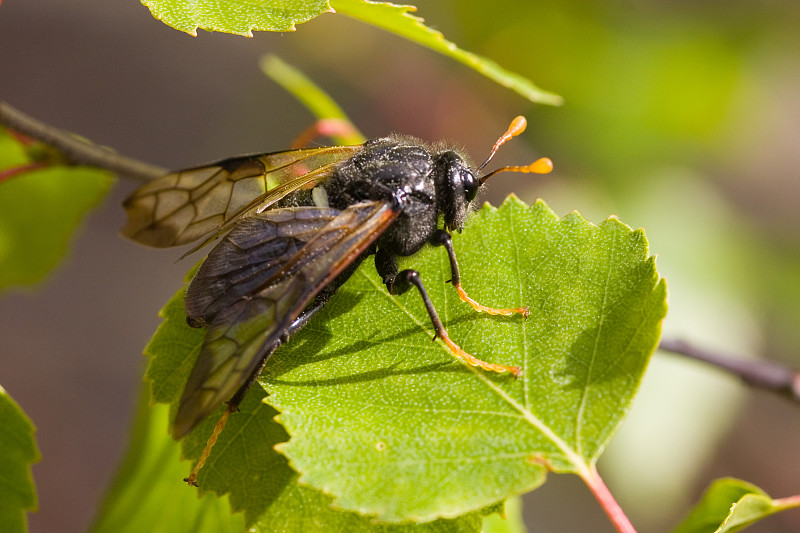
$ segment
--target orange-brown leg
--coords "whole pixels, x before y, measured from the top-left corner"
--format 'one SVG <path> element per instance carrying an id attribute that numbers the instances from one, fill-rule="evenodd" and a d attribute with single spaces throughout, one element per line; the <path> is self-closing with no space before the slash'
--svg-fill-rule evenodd
<path id="1" fill-rule="evenodd" d="M 197 476 L 203 467 L 219 437 L 225 427 L 230 414 L 237 411 L 247 392 L 260 374 L 270 356 L 282 345 L 289 341 L 290 336 L 302 329 L 325 305 L 335 290 L 326 288 L 317 295 L 314 301 L 292 323 L 278 340 L 264 347 L 260 362 L 250 375 L 247 380 L 228 401 L 226 409 L 215 426 L 198 461 L 188 477 L 183 480 L 192 486 L 197 486 Z"/>
<path id="2" fill-rule="evenodd" d="M 526 319 L 529 313 L 528 307 L 498 309 L 482 305 L 467 295 L 460 282 L 460 275 L 455 253 L 450 234 L 443 230 L 437 230 L 432 236 L 430 240 L 433 245 L 442 246 L 446 248 L 448 254 L 451 270 L 451 278 L 450 282 L 457 290 L 461 300 L 471 305 L 477 312 L 485 312 L 492 315 L 498 315 L 509 316 L 513 314 L 521 314 Z"/>
<path id="3" fill-rule="evenodd" d="M 418 272 L 414 270 L 404 270 L 399 272 L 395 258 L 379 250 L 376 256 L 376 266 L 378 271 L 391 294 L 402 294 L 412 287 L 416 287 L 422 299 L 434 327 L 435 334 L 434 340 L 438 337 L 444 342 L 455 356 L 470 365 L 489 371 L 500 373 L 508 372 L 519 378 L 521 370 L 518 366 L 490 363 L 477 358 L 468 353 L 450 339 L 431 301 Z"/>
<path id="4" fill-rule="evenodd" d="M 226 424 L 230 414 L 238 409 L 238 405 L 234 405 L 230 402 L 226 409 L 215 426 L 198 461 L 188 477 L 183 480 L 190 485 L 197 487 L 198 485 L 196 481 L 197 476 L 204 465 Z"/>

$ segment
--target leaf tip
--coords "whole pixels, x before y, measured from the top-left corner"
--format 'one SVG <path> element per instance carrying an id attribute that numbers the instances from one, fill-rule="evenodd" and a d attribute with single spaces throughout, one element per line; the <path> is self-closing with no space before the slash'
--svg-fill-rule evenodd
<path id="1" fill-rule="evenodd" d="M 274 450 L 282 455 L 286 456 L 286 451 L 289 443 L 288 441 L 286 442 L 280 442 L 276 444 L 273 446 L 273 450 Z M 277 416 L 276 419 L 278 418 Z"/>
<path id="2" fill-rule="evenodd" d="M 497 208 L 490 203 L 491 202 L 485 201 L 477 211 L 480 213 L 487 212 L 493 212 L 497 210 Z"/>
<path id="3" fill-rule="evenodd" d="M 506 205 L 511 206 L 523 207 L 526 208 L 530 206 L 521 199 L 513 192 L 506 197 L 501 205 L 501 207 Z"/>

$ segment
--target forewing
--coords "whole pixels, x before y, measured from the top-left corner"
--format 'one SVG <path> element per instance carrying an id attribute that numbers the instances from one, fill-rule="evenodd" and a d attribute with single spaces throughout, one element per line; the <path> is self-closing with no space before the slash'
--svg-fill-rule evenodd
<path id="1" fill-rule="evenodd" d="M 391 225 L 398 213 L 391 205 L 381 202 L 361 202 L 331 216 L 336 210 L 308 207 L 275 210 L 249 216 L 234 228 L 211 252 L 187 291 L 187 315 L 203 319 L 209 326 L 203 347 L 183 393 L 173 428 L 173 436 L 180 438 L 221 403 L 230 399 L 247 380 L 263 358 L 274 350 L 289 327 L 316 295 L 354 261 Z M 314 223 L 304 224 L 302 219 L 312 219 L 317 215 L 327 221 L 323 226 L 310 231 Z M 251 262 L 252 253 L 259 258 Z"/>
<path id="2" fill-rule="evenodd" d="M 187 316 L 211 324 L 216 315 L 239 300 L 255 294 L 266 283 L 342 212 L 336 209 L 311 207 L 297 207 L 267 211 L 242 218 L 236 225 L 214 248 L 198 270 L 187 289 L 185 305 Z"/>
<path id="3" fill-rule="evenodd" d="M 124 235 L 143 244 L 156 247 L 168 247 L 186 244 L 223 227 L 228 228 L 240 217 L 251 211 L 266 209 L 291 192 L 314 186 L 332 173 L 337 163 L 353 155 L 361 146 L 331 147 L 294 150 L 228 159 L 214 164 L 171 173 L 147 183 L 134 192 L 124 203 L 129 220 L 122 231 Z"/>

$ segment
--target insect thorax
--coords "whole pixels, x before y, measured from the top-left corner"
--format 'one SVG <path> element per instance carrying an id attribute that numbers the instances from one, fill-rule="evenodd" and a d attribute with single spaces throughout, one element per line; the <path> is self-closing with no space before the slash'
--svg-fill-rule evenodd
<path id="1" fill-rule="evenodd" d="M 454 218 L 456 229 L 460 229 L 467 207 L 461 190 L 454 190 L 451 174 L 454 170 L 468 167 L 458 155 L 450 151 L 435 153 L 415 138 L 394 136 L 370 141 L 363 145 L 363 149 L 352 157 L 340 163 L 331 176 L 310 189 L 302 190 L 284 197 L 278 205 L 284 207 L 304 205 L 320 207 L 330 207 L 341 210 L 362 201 L 382 201 L 396 205 L 398 200 L 402 211 L 394 222 L 377 241 L 377 246 L 395 255 L 405 256 L 413 254 L 423 246 L 437 227 L 439 216 L 444 214 L 447 221 Z"/>
<path id="2" fill-rule="evenodd" d="M 411 139 L 390 137 L 371 141 L 364 145 L 364 150 L 341 164 L 333 176 L 325 185 L 330 207 L 341 209 L 358 202 L 368 200 L 393 202 L 396 197 L 401 200 L 402 211 L 395 221 L 378 240 L 378 246 L 395 255 L 411 255 L 423 246 L 437 226 L 438 212 L 436 201 L 436 190 L 433 173 L 435 167 L 433 154 L 428 149 Z"/>

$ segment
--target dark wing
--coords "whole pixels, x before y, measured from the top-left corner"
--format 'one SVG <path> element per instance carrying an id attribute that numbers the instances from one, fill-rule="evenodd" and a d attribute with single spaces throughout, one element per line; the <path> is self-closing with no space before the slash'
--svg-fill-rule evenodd
<path id="1" fill-rule="evenodd" d="M 373 201 L 353 205 L 342 211 L 328 208 L 302 207 L 279 209 L 251 215 L 240 221 L 211 252 L 187 290 L 186 315 L 204 321 L 208 326 L 205 342 L 182 395 L 173 428 L 174 438 L 180 438 L 219 405 L 232 397 L 259 365 L 261 360 L 286 332 L 289 327 L 318 293 L 355 261 L 394 221 L 399 212 L 388 203 Z"/>
<path id="2" fill-rule="evenodd" d="M 124 203 L 128 218 L 127 225 L 121 230 L 124 235 L 143 244 L 156 247 L 168 247 L 186 244 L 212 232 L 229 229 L 234 222 L 248 212 L 266 209 L 291 192 L 312 187 L 332 173 L 336 164 L 363 148 L 359 145 L 293 150 L 227 159 L 218 163 L 171 173 L 147 183 L 134 192 Z"/>

